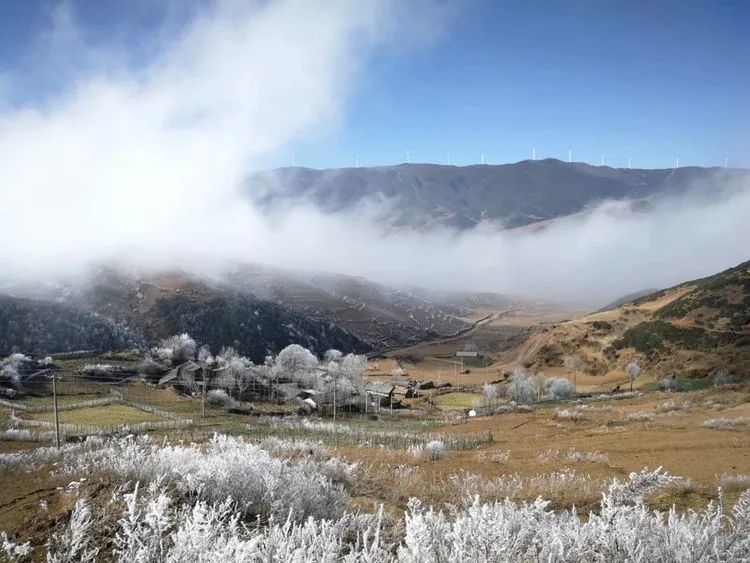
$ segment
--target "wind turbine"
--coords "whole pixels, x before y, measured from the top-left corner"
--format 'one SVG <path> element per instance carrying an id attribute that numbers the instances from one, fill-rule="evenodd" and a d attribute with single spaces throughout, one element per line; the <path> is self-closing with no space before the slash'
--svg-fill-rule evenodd
<path id="1" fill-rule="evenodd" d="M 572 149 L 569 149 L 568 154 L 568 163 L 571 163 L 572 161 Z"/>
<path id="2" fill-rule="evenodd" d="M 357 153 L 355 156 L 355 167 L 358 168 L 359 168 L 359 156 Z"/>
<path id="3" fill-rule="evenodd" d="M 449 164 L 450 166 L 451 162 L 450 152 L 447 152 L 446 155 L 446 160 L 448 166 Z"/>
<path id="4" fill-rule="evenodd" d="M 485 154 L 483 153 L 481 153 L 481 164 L 484 165 L 485 163 Z"/>
<path id="5" fill-rule="evenodd" d="M 679 168 L 679 157 L 676 157 L 675 164 L 675 168 Z"/>
<path id="6" fill-rule="evenodd" d="M 632 168 L 631 163 L 632 160 L 629 156 L 628 161 L 628 169 L 631 169 Z"/>
<path id="7" fill-rule="evenodd" d="M 728 168 L 728 157 L 725 157 L 724 162 L 724 167 L 725 169 Z"/>
<path id="8" fill-rule="evenodd" d="M 601 166 L 605 166 L 605 155 L 606 154 L 602 153 L 601 158 Z"/>
<path id="9" fill-rule="evenodd" d="M 533 147 L 532 152 L 532 160 L 536 160 L 536 149 L 537 148 Z"/>
<path id="10" fill-rule="evenodd" d="M 406 151 L 406 163 L 410 163 L 411 161 L 411 156 L 409 151 Z"/>

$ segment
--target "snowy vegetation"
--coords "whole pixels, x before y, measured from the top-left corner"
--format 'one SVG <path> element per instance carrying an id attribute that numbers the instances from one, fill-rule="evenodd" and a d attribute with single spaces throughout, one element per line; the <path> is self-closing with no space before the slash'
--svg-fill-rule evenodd
<path id="1" fill-rule="evenodd" d="M 321 360 L 309 350 L 297 344 L 292 344 L 282 349 L 276 356 L 268 355 L 262 364 L 255 364 L 248 358 L 240 355 L 234 347 L 222 347 L 214 356 L 206 345 L 198 347 L 196 342 L 187 332 L 169 337 L 151 351 L 151 356 L 144 359 L 143 364 L 153 373 L 158 374 L 189 361 L 195 362 L 202 370 L 181 370 L 179 384 L 188 392 L 198 392 L 203 368 L 207 374 L 209 390 L 216 389 L 224 391 L 231 398 L 239 400 L 246 395 L 256 398 L 294 400 L 300 390 L 315 394 L 314 405 L 319 406 L 329 406 L 336 402 L 337 409 L 349 405 L 362 405 L 365 400 L 364 385 L 365 355 L 346 354 L 334 349 L 328 350 Z M 219 394 L 214 394 L 215 403 L 236 404 L 221 399 Z"/>
<path id="2" fill-rule="evenodd" d="M 372 513 L 346 512 L 356 467 L 332 458 L 312 446 L 279 445 L 280 456 L 233 438 L 217 437 L 205 446 L 157 445 L 147 439 L 95 440 L 57 450 L 41 449 L 34 453 L 2 456 L 1 463 L 27 466 L 32 459 L 56 461 L 60 470 L 79 475 L 101 470 L 120 481 L 108 503 L 94 503 L 81 494 L 83 480 L 71 483 L 68 494 L 79 495 L 69 519 L 57 526 L 46 546 L 30 546 L 1 534 L 0 547 L 8 560 L 24 560 L 47 550 L 48 562 L 113 560 L 123 562 L 326 561 L 368 562 L 531 561 L 624 561 L 743 561 L 750 557 L 750 491 L 743 492 L 732 510 L 725 510 L 722 500 L 701 511 L 659 513 L 645 505 L 645 497 L 680 480 L 659 470 L 631 473 L 627 480 L 610 482 L 598 507 L 583 518 L 573 509 L 553 511 L 549 501 L 515 502 L 512 487 L 534 487 L 527 480 L 504 477 L 493 482 L 467 475 L 455 476 L 454 484 L 462 499 L 448 509 L 427 506 L 416 498 L 409 502 L 403 520 L 384 514 L 382 507 Z M 586 486 L 589 477 L 568 473 L 543 478 L 546 487 Z M 478 495 L 493 487 L 497 500 L 481 501 Z"/>
<path id="3" fill-rule="evenodd" d="M 548 380 L 546 384 L 548 396 L 553 399 L 567 399 L 575 395 L 575 389 L 572 383 L 570 383 L 567 379 L 559 378 L 553 378 Z"/>

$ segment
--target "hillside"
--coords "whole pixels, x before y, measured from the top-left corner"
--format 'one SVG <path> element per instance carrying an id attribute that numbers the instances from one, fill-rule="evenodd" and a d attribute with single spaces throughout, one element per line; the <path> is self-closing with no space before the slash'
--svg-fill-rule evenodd
<path id="1" fill-rule="evenodd" d="M 529 160 L 503 165 L 450 166 L 431 164 L 404 164 L 396 166 L 318 170 L 295 167 L 257 173 L 248 179 L 247 195 L 266 211 L 282 211 L 302 202 L 307 202 L 328 213 L 345 211 L 367 202 L 390 202 L 382 220 L 394 227 L 429 228 L 442 225 L 463 229 L 472 227 L 482 220 L 495 220 L 510 228 L 523 226 L 579 212 L 605 200 L 641 200 L 689 190 L 711 193 L 726 189 L 737 181 L 750 179 L 750 170 L 689 167 L 656 170 L 624 169 L 578 163 L 564 163 L 554 158 L 536 161 Z"/>
<path id="2" fill-rule="evenodd" d="M 0 295 L 0 357 L 15 351 L 34 354 L 44 354 L 68 351 L 100 349 L 123 349 L 144 346 L 145 340 L 142 332 L 124 322 L 81 310 L 75 307 L 52 302 L 6 296 Z"/>
<path id="3" fill-rule="evenodd" d="M 673 376 L 695 378 L 706 377 L 724 368 L 737 377 L 746 377 L 750 368 L 750 262 L 746 262 L 711 277 L 692 281 L 642 297 L 610 311 L 599 312 L 579 319 L 559 324 L 536 335 L 532 354 L 525 358 L 526 364 L 544 368 L 562 367 L 565 357 L 576 353 L 583 361 L 583 371 L 593 375 L 620 373 L 627 362 L 634 360 L 646 369 L 649 379 Z"/>
<path id="4" fill-rule="evenodd" d="M 111 349 L 148 346 L 169 335 L 185 331 L 213 348 L 230 345 L 257 361 L 291 343 L 298 343 L 320 354 L 329 348 L 360 352 L 391 349 L 455 334 L 471 326 L 473 310 L 479 304 L 499 306 L 510 302 L 503 296 L 488 294 L 478 295 L 404 291 L 375 284 L 364 279 L 331 274 L 292 272 L 263 266 L 243 265 L 224 277 L 207 279 L 181 272 L 168 272 L 144 275 L 104 266 L 81 282 L 36 287 L 32 289 L 7 288 L 0 302 L 0 355 L 15 349 L 34 354 L 86 349 Z"/>

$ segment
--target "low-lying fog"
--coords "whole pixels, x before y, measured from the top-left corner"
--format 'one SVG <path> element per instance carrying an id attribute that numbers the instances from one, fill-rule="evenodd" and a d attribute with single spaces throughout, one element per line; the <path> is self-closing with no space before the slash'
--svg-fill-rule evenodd
<path id="1" fill-rule="evenodd" d="M 344 117 L 346 100 L 373 52 L 400 41 L 406 29 L 417 42 L 431 40 L 440 29 L 439 18 L 426 25 L 416 17 L 427 12 L 395 2 L 327 2 L 324 10 L 317 3 L 287 0 L 264 3 L 220 2 L 197 11 L 181 26 L 154 42 L 157 54 L 143 66 L 118 56 L 118 45 L 88 46 L 77 32 L 74 13 L 64 4 L 53 13 L 50 31 L 37 48 L 66 52 L 79 64 L 56 72 L 62 76 L 57 92 L 20 106 L 3 100 L 3 92 L 24 83 L 24 75 L 2 75 L 0 94 L 0 249 L 5 259 L 0 278 L 9 281 L 49 279 L 78 271 L 95 262 L 118 260 L 147 267 L 183 267 L 199 273 L 213 273 L 221 259 L 358 275 L 388 284 L 520 294 L 564 301 L 600 303 L 646 287 L 661 287 L 715 272 L 750 258 L 750 186 L 736 186 L 713 199 L 693 196 L 661 201 L 646 211 L 633 212 L 625 203 L 607 203 L 578 216 L 559 220 L 540 230 L 501 231 L 489 224 L 468 231 L 388 232 L 378 220 L 383 204 L 364 206 L 354 212 L 332 216 L 301 204 L 281 216 L 266 217 L 240 193 L 244 181 L 262 159 L 314 130 L 329 127 Z"/>

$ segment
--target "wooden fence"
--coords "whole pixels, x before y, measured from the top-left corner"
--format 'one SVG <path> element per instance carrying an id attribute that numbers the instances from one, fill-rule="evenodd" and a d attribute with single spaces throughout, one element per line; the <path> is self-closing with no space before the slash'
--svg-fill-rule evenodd
<path id="1" fill-rule="evenodd" d="M 67 436 L 108 435 L 126 433 L 137 433 L 155 430 L 172 430 L 184 428 L 193 424 L 193 419 L 181 419 L 179 420 L 151 421 L 113 426 L 103 425 L 83 425 L 64 423 L 59 424 L 60 432 Z M 21 427 L 40 428 L 51 430 L 55 429 L 54 422 L 20 418 L 11 413 L 11 419 L 14 424 Z"/>

